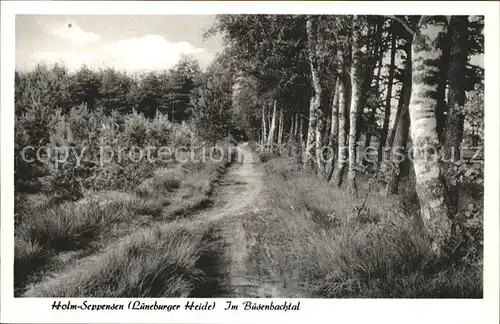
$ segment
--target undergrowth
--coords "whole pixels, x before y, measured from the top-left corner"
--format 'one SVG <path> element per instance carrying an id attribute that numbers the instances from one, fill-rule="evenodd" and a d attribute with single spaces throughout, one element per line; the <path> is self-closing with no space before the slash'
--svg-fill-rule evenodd
<path id="1" fill-rule="evenodd" d="M 426 240 L 414 226 L 414 219 L 419 208 L 414 206 L 415 201 L 400 201 L 404 196 L 380 197 L 378 193 L 361 188 L 357 199 L 346 190 L 333 186 L 306 170 L 300 170 L 293 159 L 274 157 L 265 157 L 266 180 L 269 194 L 270 204 L 275 207 L 269 212 L 244 218 L 244 222 L 247 232 L 258 233 L 253 256 L 267 255 L 267 260 L 252 260 L 250 266 L 261 272 L 274 264 L 279 264 L 279 278 L 289 296 L 336 298 L 482 298 L 482 249 L 476 246 L 457 256 L 439 257 L 432 253 Z"/>
<path id="2" fill-rule="evenodd" d="M 216 227 L 196 226 L 175 222 L 164 226 L 151 229 L 132 235 L 117 246 L 113 246 L 95 257 L 84 262 L 62 276 L 39 285 L 27 292 L 26 296 L 37 297 L 134 297 L 138 298 L 153 297 L 205 297 L 218 290 L 224 290 L 227 285 L 224 281 L 225 263 L 225 249 Z"/>
<path id="3" fill-rule="evenodd" d="M 86 191 L 81 200 L 55 203 L 48 197 L 40 194 L 28 195 L 26 200 L 18 209 L 15 232 L 15 256 L 14 260 L 15 276 L 14 286 L 17 294 L 21 293 L 24 287 L 40 278 L 39 272 L 50 269 L 53 257 L 62 252 L 78 250 L 90 250 L 97 251 L 112 243 L 116 239 L 157 222 L 165 223 L 187 216 L 195 210 L 208 206 L 212 201 L 210 195 L 215 181 L 220 177 L 231 160 L 229 156 L 224 156 L 219 163 L 208 159 L 203 162 L 189 162 L 176 164 L 169 168 L 159 168 L 154 171 L 152 177 L 143 180 L 135 189 L 128 192 L 109 190 Z"/>

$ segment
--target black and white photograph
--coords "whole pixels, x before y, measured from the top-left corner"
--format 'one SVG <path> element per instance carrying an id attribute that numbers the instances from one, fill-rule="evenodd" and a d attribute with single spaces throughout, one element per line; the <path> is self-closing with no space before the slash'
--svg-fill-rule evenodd
<path id="1" fill-rule="evenodd" d="M 76 305 L 72 298 L 133 299 L 133 310 L 151 310 L 155 300 L 184 298 L 206 307 L 217 297 L 217 309 L 228 311 L 241 309 L 257 311 L 276 309 L 289 313 L 303 311 L 306 299 L 464 299 L 485 300 L 485 264 L 489 264 L 498 306 L 498 256 L 486 260 L 485 250 L 498 253 L 498 149 L 493 161 L 484 144 L 498 148 L 498 115 L 488 115 L 498 107 L 498 97 L 485 97 L 485 73 L 498 85 L 498 70 L 488 70 L 488 60 L 499 60 L 487 53 L 487 28 L 490 21 L 470 4 L 470 14 L 461 6 L 460 14 L 433 14 L 431 1 L 419 12 L 384 14 L 319 12 L 305 13 L 227 12 L 123 14 L 34 13 L 14 14 L 13 68 L 2 70 L 2 98 L 6 92 L 3 78 L 12 79 L 10 106 L 9 122 L 13 141 L 9 147 L 2 128 L 2 168 L 12 165 L 8 183 L 2 170 L 2 237 L 7 220 L 13 224 L 12 247 L 2 243 L 2 267 L 11 267 L 10 291 L 14 300 L 46 300 L 46 309 L 60 298 Z M 492 217 L 494 226 L 491 247 L 485 241 L 486 221 Z M 5 266 L 4 251 L 11 248 L 12 262 Z M 492 195 L 495 206 L 484 203 L 486 195 Z M 486 124 L 495 129 L 492 137 L 484 130 Z M 495 186 L 488 192 L 487 181 Z"/>

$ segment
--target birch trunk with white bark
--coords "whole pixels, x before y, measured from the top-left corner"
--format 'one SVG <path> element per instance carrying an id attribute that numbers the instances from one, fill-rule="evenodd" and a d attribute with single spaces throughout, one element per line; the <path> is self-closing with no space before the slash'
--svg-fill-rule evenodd
<path id="1" fill-rule="evenodd" d="M 345 76 L 339 77 L 339 89 L 338 87 L 339 96 L 338 129 L 337 166 L 334 171 L 333 181 L 335 185 L 339 187 L 342 185 L 344 172 L 347 161 L 347 152 L 346 148 L 347 140 L 347 126 L 348 120 L 347 116 L 348 112 L 348 108 L 346 104 L 346 80 Z"/>
<path id="2" fill-rule="evenodd" d="M 356 151 L 357 145 L 358 115 L 361 108 L 361 98 L 362 94 L 361 87 L 363 81 L 361 76 L 362 70 L 362 56 L 364 54 L 360 45 L 361 31 L 361 21 L 359 17 L 355 16 L 353 21 L 352 54 L 350 73 L 351 95 L 349 114 L 349 143 L 348 145 L 349 157 L 347 179 L 347 185 L 351 192 L 357 196 L 356 175 Z"/>
<path id="3" fill-rule="evenodd" d="M 278 135 L 277 142 L 279 153 L 281 153 L 281 146 L 283 138 L 284 130 L 283 131 L 284 125 L 284 116 L 283 109 L 280 109 L 279 115 L 278 128 Z"/>
<path id="4" fill-rule="evenodd" d="M 421 216 L 421 223 L 431 242 L 432 249 L 437 253 L 441 253 L 445 243 L 449 239 L 451 227 L 448 207 L 445 200 L 446 196 L 444 178 L 442 172 L 440 160 L 440 143 L 438 138 L 436 112 L 439 98 L 438 89 L 438 81 L 442 73 L 439 62 L 443 54 L 438 41 L 443 33 L 447 33 L 448 25 L 446 17 L 442 16 L 422 16 L 417 26 L 412 44 L 412 89 L 409 109 L 411 124 L 411 135 L 414 152 L 414 167 L 416 182 L 416 190 L 420 200 Z"/>
<path id="5" fill-rule="evenodd" d="M 275 100 L 273 100 L 273 110 L 272 117 L 270 125 L 267 143 L 268 146 L 270 151 L 274 150 L 273 149 L 275 137 L 276 130 L 277 108 L 277 101 Z"/>
<path id="6" fill-rule="evenodd" d="M 262 106 L 261 110 L 262 116 L 262 130 L 261 145 L 265 145 L 266 144 L 267 136 L 267 127 L 265 110 L 265 106 Z"/>

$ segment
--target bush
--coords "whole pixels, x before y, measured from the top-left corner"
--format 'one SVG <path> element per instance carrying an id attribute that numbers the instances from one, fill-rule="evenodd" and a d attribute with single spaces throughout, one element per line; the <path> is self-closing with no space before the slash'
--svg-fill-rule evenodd
<path id="1" fill-rule="evenodd" d="M 57 201 L 76 200 L 81 198 L 85 189 L 130 189 L 138 185 L 141 179 L 150 177 L 156 168 L 167 166 L 171 161 L 159 159 L 157 150 L 163 146 L 172 147 L 182 145 L 188 148 L 193 141 L 194 135 L 187 125 L 175 125 L 169 122 L 164 115 L 159 114 L 151 120 L 136 112 L 123 118 L 114 116 L 106 116 L 99 108 L 91 112 L 84 106 L 72 108 L 66 116 L 59 111 L 46 115 L 40 114 L 39 110 L 28 110 L 26 117 L 16 119 L 16 193 L 41 191 L 55 196 Z M 34 148 L 27 153 L 34 153 L 44 145 L 50 153 L 45 162 L 40 162 L 31 155 L 27 158 L 33 158 L 34 162 L 27 162 L 21 158 L 21 150 L 30 144 Z M 151 160 L 144 156 L 137 162 L 129 157 L 130 151 L 135 145 L 144 151 L 149 147 Z M 105 155 L 110 148 L 114 150 L 112 158 Z M 100 145 L 107 145 L 101 150 Z M 59 155 L 53 154 L 60 151 Z"/>
<path id="2" fill-rule="evenodd" d="M 119 187 L 136 185 L 132 179 L 121 180 L 123 173 L 133 174 L 139 177 L 147 177 L 152 169 L 144 168 L 138 163 L 132 168 L 129 163 L 113 161 L 104 167 L 99 167 L 100 150 L 98 145 L 107 145 L 116 149 L 119 145 L 126 153 L 134 144 L 144 149 L 148 146 L 172 146 L 177 145 L 190 146 L 194 136 L 187 124 L 175 125 L 169 121 L 166 115 L 158 114 L 149 118 L 138 112 L 123 116 L 118 113 L 129 112 L 134 104 L 129 104 L 124 102 L 128 97 L 132 98 L 131 92 L 154 90 L 158 91 L 163 89 L 143 89 L 137 86 L 140 80 L 109 70 L 94 72 L 85 67 L 74 74 L 69 74 L 65 68 L 57 65 L 50 67 L 40 65 L 30 72 L 16 72 L 15 166 L 16 193 L 54 192 L 60 201 L 80 199 L 83 190 L 97 186 L 104 189 L 113 189 L 110 185 L 106 187 L 104 183 L 115 183 L 119 181 Z M 35 152 L 43 146 L 53 149 L 71 148 L 77 154 L 83 153 L 82 165 L 76 165 L 73 159 L 54 169 L 55 158 L 44 163 L 39 161 L 27 162 L 21 158 L 21 154 L 27 146 L 33 146 L 34 150 L 28 150 L 28 159 L 34 158 Z"/>
<path id="3" fill-rule="evenodd" d="M 172 100 L 178 100 L 177 84 L 167 84 L 181 79 L 166 72 L 164 81 L 154 74 L 140 80 L 108 70 L 95 72 L 85 67 L 73 75 L 56 66 L 49 68 L 40 66 L 33 72 L 16 72 L 15 175 L 16 292 L 38 276 L 32 276 L 38 270 L 43 270 L 46 263 L 57 267 L 69 261 L 59 260 L 60 252 L 80 249 L 83 254 L 101 248 L 117 238 L 157 221 L 173 220 L 207 204 L 214 180 L 222 173 L 227 159 L 222 163 L 165 161 L 159 160 L 158 149 L 165 146 L 173 149 L 188 148 L 200 142 L 189 123 L 174 124 L 168 116 L 159 112 L 170 109 Z M 147 160 L 145 156 L 138 162 L 130 159 L 129 152 L 135 146 L 148 151 L 155 161 Z M 42 148 L 46 148 L 45 161 L 36 160 L 35 153 Z M 177 107 L 178 117 L 188 118 L 187 107 Z M 34 158 L 32 163 L 22 158 L 21 154 L 28 145 L 34 149 L 27 152 L 28 159 Z M 113 159 L 105 154 L 113 148 Z M 186 101 L 187 96 L 183 96 L 183 106 L 189 105 Z M 129 191 L 120 194 L 112 190 Z M 144 81 L 151 83 L 143 87 Z M 133 111 L 134 107 L 142 112 Z"/>
<path id="4" fill-rule="evenodd" d="M 15 158 L 15 171 L 14 175 L 15 181 L 15 188 L 16 192 L 25 193 L 23 192 L 31 193 L 39 191 L 41 186 L 39 178 L 48 174 L 49 170 L 46 164 L 39 161 L 36 156 L 37 149 L 49 143 L 50 126 L 52 119 L 48 111 L 37 106 L 31 106 L 24 109 L 27 111 L 21 116 L 15 116 L 15 146 L 14 150 Z M 31 147 L 34 149 L 29 149 Z"/>

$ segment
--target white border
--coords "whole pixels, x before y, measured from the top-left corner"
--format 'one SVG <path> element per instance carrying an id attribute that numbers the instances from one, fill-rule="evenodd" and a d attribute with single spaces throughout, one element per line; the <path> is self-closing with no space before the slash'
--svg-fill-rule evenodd
<path id="1" fill-rule="evenodd" d="M 437 2 L 342 1 L 326 2 L 230 2 L 226 1 L 212 2 L 107 1 L 84 2 L 2 1 L 1 6 L 1 164 L 1 295 L 0 322 L 5 323 L 167 323 L 206 323 L 321 322 L 323 318 L 333 322 L 412 323 L 498 323 L 499 288 L 499 205 L 498 201 L 499 187 L 498 157 L 499 139 L 499 43 L 498 39 L 500 6 L 498 2 Z M 213 311 L 177 311 L 168 313 L 157 311 L 78 311 L 54 311 L 50 309 L 53 299 L 45 298 L 36 299 L 13 298 L 13 189 L 14 99 L 15 41 L 15 14 L 156 14 L 212 14 L 217 13 L 355 14 L 406 14 L 485 15 L 485 83 L 486 88 L 485 153 L 485 242 L 484 300 L 456 300 L 450 299 L 428 300 L 415 300 L 393 299 L 389 300 L 351 299 L 301 299 L 301 311 L 223 311 L 225 301 L 242 302 L 236 299 L 217 299 L 218 308 Z M 88 299 L 92 304 L 100 301 L 128 303 L 129 299 Z M 157 302 L 186 304 L 187 299 L 164 299 Z M 257 299 L 263 303 L 271 299 Z M 189 299 L 201 302 L 205 299 Z M 70 299 L 76 302 L 85 299 Z M 281 299 L 272 299 L 276 304 Z"/>

